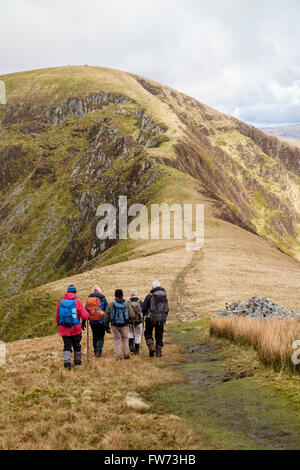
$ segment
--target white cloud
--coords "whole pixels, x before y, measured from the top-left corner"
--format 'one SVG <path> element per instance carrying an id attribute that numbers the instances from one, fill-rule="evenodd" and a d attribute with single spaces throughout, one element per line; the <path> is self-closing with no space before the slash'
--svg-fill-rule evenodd
<path id="1" fill-rule="evenodd" d="M 159 81 L 192 95 L 204 103 L 245 120 L 260 122 L 300 122 L 300 48 L 300 15 L 299 0 L 209 0 L 90 0 L 0 0 L 0 74 L 28 69 L 71 64 L 81 64 L 102 65 L 134 72 Z"/>

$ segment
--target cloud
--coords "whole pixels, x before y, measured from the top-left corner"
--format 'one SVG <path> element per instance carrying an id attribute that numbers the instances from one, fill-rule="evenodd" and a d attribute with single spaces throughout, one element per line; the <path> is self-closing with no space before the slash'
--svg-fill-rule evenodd
<path id="1" fill-rule="evenodd" d="M 106 66 L 137 73 L 164 83 L 186 93 L 215 108 L 244 120 L 255 122 L 300 122 L 300 50 L 298 46 L 300 37 L 300 10 L 297 0 L 210 0 L 120 0 L 30 0 L 0 0 L 1 29 L 0 34 L 0 74 L 30 69 L 71 64 L 85 64 Z"/>

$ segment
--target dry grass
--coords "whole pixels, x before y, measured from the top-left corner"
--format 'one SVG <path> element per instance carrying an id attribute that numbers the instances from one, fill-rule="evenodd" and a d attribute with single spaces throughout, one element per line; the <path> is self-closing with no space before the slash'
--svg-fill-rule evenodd
<path id="1" fill-rule="evenodd" d="M 300 322 L 298 319 L 288 320 L 278 319 L 260 320 L 237 317 L 230 317 L 226 318 L 216 318 L 211 321 L 210 328 L 210 333 L 215 336 L 225 338 L 240 345 L 250 345 L 257 351 L 261 360 L 265 365 L 273 367 L 275 371 L 290 370 L 295 374 L 299 373 L 300 368 L 292 363 L 292 356 L 295 351 L 291 348 L 294 341 L 300 340 Z"/>
<path id="2" fill-rule="evenodd" d="M 202 438 L 187 426 L 183 420 L 175 416 L 159 414 L 144 402 L 142 395 L 144 388 L 151 389 L 163 384 L 182 382 L 182 377 L 169 366 L 183 360 L 183 355 L 174 344 L 166 344 L 165 355 L 162 360 L 149 358 L 144 345 L 140 356 L 117 364 L 113 358 L 112 336 L 106 335 L 103 359 L 91 359 L 90 368 L 86 364 L 86 338 L 83 339 L 84 364 L 79 368 L 73 368 L 70 372 L 64 370 L 62 360 L 62 342 L 58 335 L 40 339 L 19 341 L 8 344 L 7 366 L 0 369 L 0 449 L 175 449 L 194 449 L 203 447 Z"/>

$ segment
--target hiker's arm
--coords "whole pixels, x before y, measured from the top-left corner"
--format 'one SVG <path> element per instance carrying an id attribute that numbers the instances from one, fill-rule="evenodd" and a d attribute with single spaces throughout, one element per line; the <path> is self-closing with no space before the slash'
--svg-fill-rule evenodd
<path id="1" fill-rule="evenodd" d="M 60 320 L 59 315 L 59 310 L 61 302 L 60 301 L 57 308 L 56 317 L 56 322 L 59 327 L 59 318 Z"/>
<path id="2" fill-rule="evenodd" d="M 145 299 L 143 303 L 143 305 L 142 310 L 144 315 L 147 315 L 148 314 L 149 306 L 150 294 L 148 294 Z"/>
<path id="3" fill-rule="evenodd" d="M 104 310 L 105 312 L 108 306 L 108 303 L 106 297 L 104 299 Z"/>
<path id="4" fill-rule="evenodd" d="M 127 302 L 128 311 L 129 313 L 129 317 L 131 321 L 134 321 L 135 317 L 135 313 L 132 306 L 130 302 Z"/>
<path id="5" fill-rule="evenodd" d="M 144 314 L 143 309 L 143 305 L 144 305 L 143 301 L 140 301 L 141 310 L 142 314 L 141 317 L 142 315 L 142 319 L 143 319 L 145 315 Z"/>
<path id="6" fill-rule="evenodd" d="M 77 304 L 78 313 L 80 318 L 83 320 L 88 320 L 89 318 L 89 313 L 84 307 L 81 301 L 79 300 Z"/>
<path id="7" fill-rule="evenodd" d="M 109 327 L 110 319 L 110 314 L 111 304 L 108 304 L 105 311 L 105 317 L 104 324 L 106 328 Z"/>

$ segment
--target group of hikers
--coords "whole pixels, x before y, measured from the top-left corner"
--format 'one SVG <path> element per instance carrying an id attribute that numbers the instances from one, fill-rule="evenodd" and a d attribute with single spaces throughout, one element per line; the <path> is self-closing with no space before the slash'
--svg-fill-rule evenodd
<path id="1" fill-rule="evenodd" d="M 113 333 L 114 347 L 114 356 L 117 361 L 130 359 L 130 352 L 135 355 L 139 354 L 143 330 L 150 357 L 162 357 L 164 326 L 167 320 L 169 309 L 166 290 L 160 286 L 160 281 L 154 281 L 150 292 L 143 301 L 139 300 L 137 289 L 132 289 L 130 293 L 130 300 L 126 302 L 122 289 L 115 290 L 115 299 L 109 303 L 98 285 L 94 285 L 85 305 L 77 297 L 77 288 L 70 284 L 64 297 L 58 304 L 56 316 L 56 321 L 64 343 L 64 368 L 71 370 L 72 350 L 74 350 L 74 363 L 77 367 L 82 363 L 81 340 L 83 331 L 88 328 L 87 321 L 92 329 L 94 353 L 96 358 L 101 358 L 106 333 Z"/>

